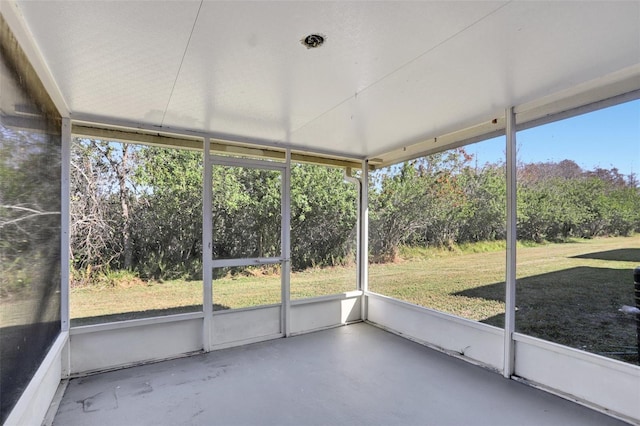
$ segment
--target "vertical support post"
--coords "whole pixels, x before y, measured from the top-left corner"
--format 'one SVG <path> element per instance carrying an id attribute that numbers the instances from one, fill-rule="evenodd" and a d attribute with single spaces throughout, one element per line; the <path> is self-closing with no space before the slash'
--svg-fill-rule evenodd
<path id="1" fill-rule="evenodd" d="M 369 209 L 368 204 L 369 174 L 369 160 L 362 160 L 362 167 L 359 217 L 360 229 L 358 244 L 359 248 L 359 255 L 358 264 L 360 280 L 358 288 L 362 291 L 361 302 L 361 318 L 363 321 L 367 319 L 367 307 L 366 294 L 368 291 L 368 238 L 369 234 L 368 225 L 368 213 Z"/>
<path id="2" fill-rule="evenodd" d="M 360 290 L 361 277 L 360 258 L 361 249 L 360 245 L 361 233 L 360 207 L 361 203 L 362 185 L 362 179 L 353 177 L 351 167 L 347 167 L 344 172 L 344 181 L 354 184 L 356 191 L 356 214 L 357 218 L 356 227 L 356 252 L 355 256 L 356 268 L 356 273 L 355 290 Z"/>
<path id="3" fill-rule="evenodd" d="M 70 325 L 70 308 L 69 301 L 70 293 L 69 289 L 70 283 L 70 173 L 71 151 L 71 123 L 68 117 L 62 118 L 61 139 L 61 213 L 61 225 L 60 254 L 61 280 L 60 284 L 61 306 L 61 332 L 69 331 Z"/>
<path id="4" fill-rule="evenodd" d="M 356 232 L 356 290 L 361 290 L 362 277 L 361 258 L 362 249 L 361 244 L 362 235 L 361 222 L 361 201 L 363 188 L 362 179 L 353 179 L 357 182 L 356 187 L 357 192 L 356 201 L 356 209 L 357 215 Z"/>
<path id="5" fill-rule="evenodd" d="M 211 335 L 211 331 L 213 318 L 212 267 L 213 256 L 212 241 L 212 231 L 213 227 L 212 218 L 212 164 L 210 150 L 211 144 L 208 135 L 203 142 L 203 185 L 202 189 L 203 207 L 202 217 L 203 223 L 202 229 L 203 235 L 202 234 L 203 247 L 202 251 L 203 277 L 203 311 L 204 315 L 203 324 L 203 350 L 208 353 L 212 348 Z"/>
<path id="6" fill-rule="evenodd" d="M 513 374 L 515 361 L 513 335 L 515 328 L 515 301 L 516 279 L 516 210 L 517 206 L 516 179 L 516 132 L 515 113 L 513 107 L 505 110 L 506 120 L 506 158 L 507 224 L 506 277 L 504 343 L 504 361 L 503 374 L 505 378 L 510 378 Z"/>
<path id="7" fill-rule="evenodd" d="M 634 289 L 635 307 L 640 309 L 640 266 L 634 269 Z M 638 357 L 638 363 L 640 366 L 640 311 L 636 315 L 636 334 Z"/>
<path id="8" fill-rule="evenodd" d="M 281 318 L 282 332 L 285 337 L 289 337 L 291 332 L 290 319 L 290 311 L 291 307 L 290 300 L 291 245 L 290 239 L 291 229 L 291 152 L 288 148 L 286 151 L 286 161 L 284 173 L 282 181 L 281 212 L 282 217 L 281 222 L 281 255 L 282 259 L 281 266 Z"/>

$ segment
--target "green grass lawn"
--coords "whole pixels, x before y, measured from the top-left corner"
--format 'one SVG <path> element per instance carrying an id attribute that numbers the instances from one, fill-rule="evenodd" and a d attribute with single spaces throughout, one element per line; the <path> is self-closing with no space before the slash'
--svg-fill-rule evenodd
<path id="1" fill-rule="evenodd" d="M 628 238 L 605 238 L 530 247 L 519 247 L 517 251 L 516 331 L 555 342 L 628 361 L 637 362 L 636 330 L 635 319 L 618 311 L 622 305 L 634 305 L 633 269 L 640 264 L 640 235 Z M 370 270 L 370 290 L 416 304 L 500 327 L 504 326 L 505 262 L 505 250 L 482 253 L 438 252 L 412 253 L 414 260 L 393 264 L 371 265 Z"/>
<path id="2" fill-rule="evenodd" d="M 516 326 L 518 331 L 567 345 L 626 360 L 635 360 L 635 319 L 618 311 L 622 304 L 633 305 L 633 268 L 640 265 L 640 235 L 627 238 L 604 238 L 517 248 L 517 305 Z M 504 296 L 505 250 L 498 243 L 462 247 L 457 251 L 405 249 L 400 253 L 403 260 L 390 264 L 373 264 L 369 269 L 371 291 L 466 318 L 502 327 L 504 320 Z M 88 288 L 73 288 L 71 296 L 71 315 L 74 325 L 201 310 L 202 294 L 201 283 L 177 280 L 160 283 L 147 283 L 120 287 Z M 228 277 L 215 280 L 213 285 L 215 309 L 238 308 L 280 302 L 280 275 L 271 275 Z M 339 293 L 355 289 L 355 267 L 314 269 L 292 274 L 292 299 Z"/>
<path id="3" fill-rule="evenodd" d="M 197 312 L 202 310 L 202 282 L 178 280 L 159 282 L 143 282 L 138 280 L 135 284 L 128 283 L 121 286 L 84 287 L 72 288 L 70 302 L 72 325 L 84 325 L 116 320 L 121 320 L 188 312 Z M 279 303 L 281 299 L 281 276 L 275 272 L 271 274 L 226 277 L 213 280 L 214 306 L 215 310 L 240 308 Z M 347 267 L 317 268 L 291 274 L 291 296 L 292 300 L 339 293 L 356 290 L 356 267 Z"/>

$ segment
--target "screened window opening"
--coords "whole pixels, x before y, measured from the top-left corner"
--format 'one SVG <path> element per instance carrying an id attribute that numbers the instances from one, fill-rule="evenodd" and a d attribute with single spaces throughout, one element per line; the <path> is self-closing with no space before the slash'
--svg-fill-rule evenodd
<path id="1" fill-rule="evenodd" d="M 20 396 L 30 381 L 61 330 L 60 261 L 61 215 L 61 120 L 42 88 L 31 86 L 34 81 L 23 76 L 35 74 L 26 61 L 20 59 L 21 52 L 4 50 L 4 44 L 0 49 L 0 95 L 2 102 L 0 109 L 0 394 L 0 423 L 4 422 Z M 4 29 L 4 20 L 0 16 L 0 29 Z M 3 36 L 10 37 L 10 33 L 2 31 Z"/>
<path id="2" fill-rule="evenodd" d="M 359 187 L 352 179 L 346 179 L 344 169 L 308 164 L 293 164 L 291 174 L 291 261 L 292 265 L 291 286 L 291 299 L 300 299 L 342 293 L 357 289 L 357 202 Z"/>
<path id="3" fill-rule="evenodd" d="M 640 259 L 640 188 L 636 172 L 640 155 L 638 118 L 640 114 L 640 101 L 636 100 L 583 115 L 518 132 L 517 205 L 517 235 L 519 246 L 517 261 L 516 311 L 516 330 L 522 333 L 593 353 L 632 363 L 638 363 L 635 315 L 625 314 L 623 306 L 635 306 L 633 272 Z"/>
<path id="4" fill-rule="evenodd" d="M 506 215 L 505 138 L 501 137 L 405 162 L 373 172 L 369 183 L 370 223 L 369 245 L 370 249 L 369 287 L 371 291 L 421 306 L 501 327 L 504 323 L 504 302 Z"/>
<path id="5" fill-rule="evenodd" d="M 71 274 L 70 315 L 74 326 L 160 316 L 181 313 L 202 311 L 202 154 L 198 152 L 76 137 L 72 142 L 71 169 Z"/>

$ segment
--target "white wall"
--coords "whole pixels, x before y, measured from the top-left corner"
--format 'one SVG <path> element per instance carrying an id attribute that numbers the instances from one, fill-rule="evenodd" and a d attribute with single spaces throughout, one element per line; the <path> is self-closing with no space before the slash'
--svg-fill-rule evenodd
<path id="1" fill-rule="evenodd" d="M 361 310 L 360 306 L 361 294 L 360 290 L 349 293 L 294 301 L 291 302 L 291 334 L 294 335 L 314 331 L 346 324 L 356 321 L 360 321 L 361 317 Z"/>
<path id="2" fill-rule="evenodd" d="M 367 320 L 372 323 L 402 336 L 436 348 L 463 356 L 474 362 L 482 364 L 492 369 L 501 371 L 503 367 L 503 345 L 504 333 L 502 329 L 439 312 L 384 296 L 370 293 L 366 295 L 367 311 Z"/>
<path id="3" fill-rule="evenodd" d="M 202 350 L 202 313 L 197 314 L 186 314 L 150 319 L 126 321 L 117 323 L 72 328 L 70 334 L 70 373 L 75 374 L 99 371 L 138 364 L 142 362 L 167 359 L 189 353 Z"/>
<path id="4" fill-rule="evenodd" d="M 515 343 L 515 375 L 539 386 L 569 397 L 604 412 L 640 423 L 640 367 L 539 339 L 515 333 L 514 337 Z"/>
<path id="5" fill-rule="evenodd" d="M 212 348 L 217 349 L 234 346 L 265 340 L 282 337 L 281 324 L 281 305 L 270 306 L 233 310 L 216 311 L 213 315 L 211 333 Z"/>
<path id="6" fill-rule="evenodd" d="M 69 375 L 75 375 L 101 371 L 181 356 L 203 350 L 203 313 L 193 313 L 72 328 L 70 333 L 69 350 Z M 243 309 L 219 311 L 213 313 L 211 323 L 211 341 L 213 350 L 282 337 L 280 304 Z M 360 320 L 360 303 L 361 291 L 310 299 L 292 301 L 290 324 L 292 334 L 300 334 L 341 325 Z"/>

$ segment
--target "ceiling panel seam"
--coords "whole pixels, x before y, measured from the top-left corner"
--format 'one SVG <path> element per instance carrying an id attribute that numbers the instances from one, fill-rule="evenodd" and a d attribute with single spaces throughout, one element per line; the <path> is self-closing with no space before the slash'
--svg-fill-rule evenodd
<path id="1" fill-rule="evenodd" d="M 201 0 L 188 38 L 175 78 L 165 107 L 160 125 L 163 126 L 164 122 L 176 85 L 188 50 L 200 13 L 204 0 Z"/>
<path id="2" fill-rule="evenodd" d="M 442 40 L 403 64 L 374 81 L 359 91 L 355 93 L 353 97 L 349 96 L 335 105 L 309 121 L 293 130 L 292 134 L 302 129 L 338 108 L 349 101 L 353 98 L 356 98 L 364 92 L 390 77 L 436 49 L 467 31 L 513 2 L 513 0 L 510 0 L 498 6 L 498 7 L 472 22 L 460 30 Z"/>

